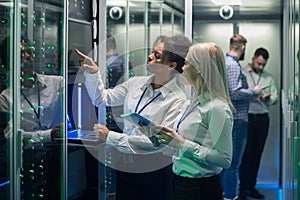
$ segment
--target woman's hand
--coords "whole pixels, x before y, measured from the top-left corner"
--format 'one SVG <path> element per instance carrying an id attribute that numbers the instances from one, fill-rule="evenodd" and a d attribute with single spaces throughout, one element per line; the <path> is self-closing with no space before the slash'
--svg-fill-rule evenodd
<path id="1" fill-rule="evenodd" d="M 99 140 L 103 141 L 102 140 L 106 141 L 106 139 L 109 133 L 109 129 L 105 126 L 101 124 L 94 124 L 93 131 L 98 135 L 96 136 L 100 139 Z"/>
<path id="2" fill-rule="evenodd" d="M 179 149 L 183 148 L 184 142 L 185 144 L 185 139 L 180 135 L 176 133 L 173 129 L 163 126 L 155 126 L 155 130 L 157 131 L 157 134 L 154 136 L 158 138 L 158 142 L 162 144 L 166 144 L 172 147 L 181 148 Z"/>
<path id="3" fill-rule="evenodd" d="M 79 55 L 82 58 L 79 61 L 81 66 L 85 69 L 90 73 L 92 74 L 97 73 L 99 69 L 98 68 L 98 67 L 94 61 L 93 60 L 93 59 L 84 54 L 77 49 L 75 49 L 75 53 Z"/>
<path id="4" fill-rule="evenodd" d="M 160 145 L 160 144 L 157 137 L 156 136 L 157 132 L 154 126 L 150 125 L 147 125 L 143 126 L 139 126 L 139 128 L 138 128 L 140 132 L 141 132 L 149 138 L 155 148 L 156 147 Z"/>

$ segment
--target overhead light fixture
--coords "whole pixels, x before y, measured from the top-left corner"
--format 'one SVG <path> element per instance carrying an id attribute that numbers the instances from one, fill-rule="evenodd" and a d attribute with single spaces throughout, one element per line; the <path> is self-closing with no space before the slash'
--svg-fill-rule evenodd
<path id="1" fill-rule="evenodd" d="M 0 6 L 9 7 L 13 7 L 14 6 L 14 2 L 0 2 Z M 29 6 L 27 5 L 22 3 L 18 4 L 21 5 L 21 8 L 26 8 Z"/>
<path id="2" fill-rule="evenodd" d="M 226 20 L 232 18 L 234 11 L 232 7 L 232 6 L 227 5 L 223 5 L 219 10 L 219 14 L 222 18 Z"/>
<path id="3" fill-rule="evenodd" d="M 213 4 L 214 2 L 214 4 L 219 6 L 228 5 L 242 5 L 242 0 L 211 0 Z"/>
<path id="4" fill-rule="evenodd" d="M 106 5 L 110 7 L 118 6 L 119 7 L 126 7 L 128 3 L 129 8 L 130 7 L 135 7 L 138 5 L 131 2 L 127 2 L 126 0 L 107 0 Z"/>
<path id="5" fill-rule="evenodd" d="M 112 7 L 109 12 L 109 17 L 110 15 L 111 19 L 118 20 L 122 17 L 123 13 L 123 12 L 122 8 L 118 7 Z"/>

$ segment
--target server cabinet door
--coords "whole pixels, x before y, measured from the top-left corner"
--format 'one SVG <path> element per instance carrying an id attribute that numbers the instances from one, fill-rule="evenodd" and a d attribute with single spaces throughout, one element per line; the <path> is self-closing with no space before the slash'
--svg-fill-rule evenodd
<path id="1" fill-rule="evenodd" d="M 0 193 L 1 199 L 63 199 L 65 195 L 65 138 L 64 134 L 65 92 L 64 35 L 65 6 L 63 1 L 53 0 L 47 1 L 25 0 L 0 3 L 1 29 L 0 33 L 1 45 L 1 92 L 0 96 L 1 126 L 0 130 L 1 146 L 1 176 Z"/>

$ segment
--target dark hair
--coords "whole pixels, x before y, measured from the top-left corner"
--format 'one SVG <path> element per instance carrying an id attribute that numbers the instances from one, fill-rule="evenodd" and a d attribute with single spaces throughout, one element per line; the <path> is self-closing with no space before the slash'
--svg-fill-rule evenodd
<path id="1" fill-rule="evenodd" d="M 108 34 L 107 33 L 106 48 L 108 50 L 116 50 L 116 42 L 114 37 Z"/>
<path id="2" fill-rule="evenodd" d="M 164 35 L 161 35 L 157 37 L 153 44 L 153 47 L 157 46 L 160 42 L 161 43 L 165 42 L 165 41 L 168 37 Z"/>
<path id="3" fill-rule="evenodd" d="M 163 57 L 167 56 L 170 62 L 176 62 L 177 64 L 176 68 L 174 69 L 180 73 L 182 73 L 182 67 L 184 66 L 185 58 L 189 50 L 190 46 L 192 46 L 192 42 L 186 36 L 182 35 L 177 35 L 169 37 L 163 42 L 164 44 L 164 46 Z"/>
<path id="4" fill-rule="evenodd" d="M 247 43 L 247 39 L 243 36 L 239 34 L 234 34 L 230 39 L 230 49 L 239 50 L 237 49 L 241 48 L 241 46 L 246 44 Z"/>
<path id="5" fill-rule="evenodd" d="M 264 48 L 261 47 L 257 49 L 256 50 L 254 54 L 255 59 L 256 58 L 260 56 L 262 56 L 266 61 L 269 57 L 269 54 L 267 50 Z"/>

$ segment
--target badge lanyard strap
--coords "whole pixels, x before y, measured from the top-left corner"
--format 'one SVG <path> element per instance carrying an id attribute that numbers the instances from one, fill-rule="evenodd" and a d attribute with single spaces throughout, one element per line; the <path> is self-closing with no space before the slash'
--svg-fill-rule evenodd
<path id="1" fill-rule="evenodd" d="M 135 111 L 135 112 L 139 114 L 151 103 L 158 98 L 161 94 L 161 92 L 160 92 L 155 96 L 147 103 L 138 111 L 138 108 L 141 102 L 141 101 L 143 98 L 147 90 L 147 87 L 146 87 L 143 92 L 143 93 L 140 98 L 136 106 Z"/>
<path id="2" fill-rule="evenodd" d="M 36 110 L 36 109 L 25 94 L 24 94 L 22 90 L 21 89 L 21 93 L 24 97 L 24 98 L 33 110 L 35 114 L 36 115 L 39 122 L 39 126 L 41 127 L 40 120 L 40 93 L 39 84 L 38 86 L 38 110 Z"/>
<path id="3" fill-rule="evenodd" d="M 261 77 L 261 73 L 259 73 L 259 77 L 256 83 L 255 82 L 252 72 L 253 71 L 250 71 L 250 75 L 253 83 L 255 87 L 256 86 L 259 84 Z"/>
<path id="4" fill-rule="evenodd" d="M 178 133 L 179 127 L 182 122 L 195 108 L 200 105 L 200 102 L 197 103 L 197 104 L 192 107 L 192 109 L 190 109 L 187 113 L 187 108 L 181 117 L 177 125 L 176 129 L 176 133 Z"/>

